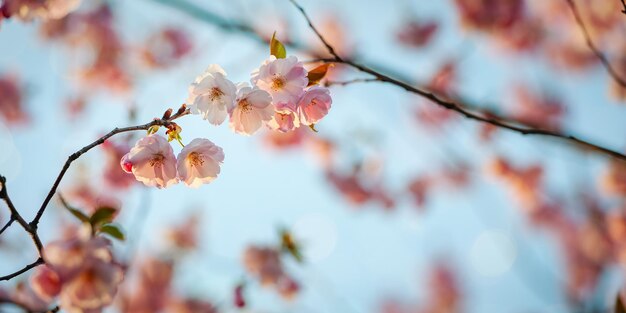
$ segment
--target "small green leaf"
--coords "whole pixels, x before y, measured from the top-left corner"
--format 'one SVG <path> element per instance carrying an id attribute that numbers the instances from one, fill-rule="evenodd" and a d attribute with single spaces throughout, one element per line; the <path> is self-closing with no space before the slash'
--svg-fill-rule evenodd
<path id="1" fill-rule="evenodd" d="M 308 86 L 312 86 L 317 84 L 324 78 L 327 73 L 329 68 L 333 65 L 329 63 L 325 63 L 309 71 L 307 75 L 308 79 Z"/>
<path id="2" fill-rule="evenodd" d="M 89 223 L 90 218 L 81 211 L 75 208 L 71 207 L 66 207 L 69 212 L 74 216 L 81 221 L 85 223 Z"/>
<path id="3" fill-rule="evenodd" d="M 274 32 L 271 39 L 270 44 L 270 54 L 274 56 L 278 59 L 285 58 L 286 56 L 286 50 L 283 44 L 277 39 L 276 38 L 276 32 Z"/>
<path id="4" fill-rule="evenodd" d="M 103 233 L 107 234 L 116 239 L 123 241 L 125 240 L 125 236 L 118 226 L 113 224 L 105 224 L 100 228 L 100 232 Z"/>
<path id="5" fill-rule="evenodd" d="M 113 215 L 118 211 L 114 208 L 108 207 L 101 207 L 96 210 L 89 219 L 89 223 L 94 227 L 100 224 L 110 223 L 113 219 Z"/>

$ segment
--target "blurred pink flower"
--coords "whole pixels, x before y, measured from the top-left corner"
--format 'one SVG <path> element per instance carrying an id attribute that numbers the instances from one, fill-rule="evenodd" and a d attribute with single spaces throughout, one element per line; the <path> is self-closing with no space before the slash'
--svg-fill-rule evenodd
<path id="1" fill-rule="evenodd" d="M 31 287 L 36 295 L 46 302 L 50 302 L 60 293 L 61 289 L 61 280 L 59 276 L 56 272 L 46 265 L 44 265 L 37 268 L 32 276 L 31 275 L 30 282 Z"/>
<path id="2" fill-rule="evenodd" d="M 5 18 L 13 17 L 14 16 L 20 19 L 20 20 L 29 21 L 33 19 L 58 19 L 64 17 L 70 12 L 76 9 L 80 4 L 82 0 L 5 0 L 1 5 L 0 10 Z"/>
<path id="3" fill-rule="evenodd" d="M 192 41 L 188 34 L 181 29 L 169 26 L 152 35 L 148 38 L 142 51 L 142 57 L 149 67 L 161 68 L 171 66 L 189 53 L 192 49 Z"/>
<path id="4" fill-rule="evenodd" d="M 148 186 L 154 186 L 160 188 L 165 188 L 178 182 L 176 170 L 176 160 L 172 148 L 165 138 L 157 134 L 153 134 L 140 139 L 130 151 L 121 160 L 121 166 L 128 173 L 132 172 L 136 179 Z"/>
<path id="5" fill-rule="evenodd" d="M 226 73 L 218 64 L 211 64 L 204 73 L 198 76 L 189 88 L 189 96 L 186 102 L 192 113 L 201 115 L 203 119 L 207 120 L 214 125 L 220 125 L 226 118 L 228 108 L 233 106 L 237 94 L 237 90 L 235 86 L 230 80 L 226 79 Z"/>
<path id="6" fill-rule="evenodd" d="M 422 22 L 420 21 L 414 20 L 403 24 L 401 29 L 397 33 L 396 38 L 402 43 L 408 46 L 417 47 L 422 47 L 428 44 L 431 40 L 437 31 L 439 27 L 439 23 L 432 21 Z"/>
<path id="7" fill-rule="evenodd" d="M 277 59 L 272 56 L 263 63 L 259 69 L 253 71 L 251 82 L 260 89 L 267 91 L 271 96 L 274 103 L 285 102 L 296 102 L 304 92 L 304 88 L 308 85 L 307 72 L 300 61 L 294 55 L 283 59 Z"/>
<path id="8" fill-rule="evenodd" d="M 203 184 L 209 183 L 215 179 L 220 172 L 220 164 L 224 159 L 224 155 L 223 150 L 208 139 L 196 138 L 184 147 L 178 156 L 177 161 L 178 178 L 188 186 L 196 188 Z"/>
<path id="9" fill-rule="evenodd" d="M 20 124 L 28 120 L 27 114 L 22 110 L 23 100 L 22 92 L 17 80 L 14 76 L 6 75 L 4 76 L 0 76 L 0 114 L 9 125 Z"/>

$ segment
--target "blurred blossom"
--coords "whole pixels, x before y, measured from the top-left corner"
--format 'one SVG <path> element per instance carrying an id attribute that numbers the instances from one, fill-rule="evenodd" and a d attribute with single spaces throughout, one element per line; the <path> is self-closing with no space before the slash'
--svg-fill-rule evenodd
<path id="1" fill-rule="evenodd" d="M 258 279 L 262 286 L 274 288 L 281 296 L 287 299 L 293 298 L 297 293 L 299 289 L 299 284 L 284 271 L 280 251 L 275 248 L 258 246 L 249 246 L 245 251 L 243 257 L 243 262 L 247 271 L 257 279 Z"/>
<path id="2" fill-rule="evenodd" d="M 505 182 L 514 194 L 523 208 L 530 212 L 535 211 L 541 203 L 542 193 L 543 167 L 539 164 L 535 164 L 525 167 L 514 167 L 508 160 L 498 157 L 491 161 L 488 167 L 489 173 Z"/>
<path id="3" fill-rule="evenodd" d="M 186 250 L 192 250 L 197 247 L 198 226 L 199 222 L 199 216 L 196 214 L 192 214 L 181 224 L 166 230 L 166 237 L 167 241 L 171 243 L 175 247 L 179 249 Z"/>
<path id="4" fill-rule="evenodd" d="M 408 46 L 419 48 L 424 46 L 428 44 L 436 33 L 439 27 L 439 23 L 432 21 L 427 21 L 423 22 L 418 20 L 414 20 L 404 23 L 403 25 L 397 33 L 397 39 L 402 43 Z"/>
<path id="5" fill-rule="evenodd" d="M 534 94 L 525 87 L 519 86 L 515 89 L 515 93 L 516 100 L 515 105 L 511 110 L 511 116 L 515 119 L 523 123 L 546 130 L 559 131 L 566 112 L 565 105 L 557 98 L 551 95 L 544 94 L 540 95 Z"/>
<path id="6" fill-rule="evenodd" d="M 130 146 L 127 143 L 120 140 L 117 141 L 107 140 L 101 146 L 104 150 L 106 158 L 106 162 L 103 171 L 103 179 L 107 185 L 119 189 L 124 189 L 133 185 L 136 181 L 133 177 L 127 174 L 119 165 L 119 160 L 130 150 Z"/>
<path id="7" fill-rule="evenodd" d="M 23 109 L 24 102 L 22 89 L 19 85 L 16 77 L 11 75 L 2 75 L 0 78 L 0 113 L 8 125 L 14 125 L 23 123 L 28 120 L 28 115 Z"/>
<path id="8" fill-rule="evenodd" d="M 146 41 L 142 50 L 143 59 L 148 66 L 158 68 L 163 68 L 171 66 L 184 57 L 189 54 L 193 47 L 191 39 L 187 33 L 179 28 L 171 27 L 167 27 L 150 36 Z"/>
<path id="9" fill-rule="evenodd" d="M 611 160 L 608 165 L 603 174 L 601 178 L 601 186 L 603 190 L 606 194 L 617 196 L 624 197 L 626 196 L 626 165 L 624 162 L 616 160 Z"/>
<path id="10" fill-rule="evenodd" d="M 40 19 L 44 20 L 51 19 L 58 19 L 63 17 L 80 6 L 81 0 L 4 0 L 0 6 L 0 22 L 4 18 L 8 18 L 15 17 L 24 21 L 30 21 L 34 19 Z"/>

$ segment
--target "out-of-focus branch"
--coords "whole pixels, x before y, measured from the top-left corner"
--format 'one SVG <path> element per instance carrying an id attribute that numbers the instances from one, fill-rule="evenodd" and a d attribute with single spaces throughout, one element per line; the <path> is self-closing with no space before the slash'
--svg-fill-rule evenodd
<path id="1" fill-rule="evenodd" d="M 626 14 L 626 0 L 621 0 L 623 6 L 623 10 L 621 12 L 624 14 Z"/>
<path id="2" fill-rule="evenodd" d="M 586 27 L 583 21 L 577 6 L 573 0 L 565 0 L 568 4 L 576 21 L 584 36 L 586 43 L 589 48 L 596 56 L 598 58 L 609 74 L 618 84 L 624 88 L 626 88 L 626 81 L 615 69 L 611 64 L 606 56 L 596 47 L 591 38 L 591 36 Z M 625 6 L 625 11 L 621 11 L 626 14 L 626 3 Z M 621 1 L 624 3 L 624 0 Z"/>
<path id="3" fill-rule="evenodd" d="M 415 87 L 399 80 L 376 71 L 366 66 L 341 57 L 336 53 L 332 47 L 319 32 L 303 8 L 294 0 L 289 0 L 301 13 L 306 20 L 309 26 L 328 49 L 333 58 L 322 59 L 321 61 L 332 63 L 339 63 L 347 65 L 364 73 L 370 74 L 375 77 L 377 81 L 388 83 L 404 89 L 409 92 L 419 95 L 446 109 L 454 111 L 470 119 L 474 120 L 519 133 L 523 135 L 535 135 L 555 138 L 567 142 L 572 143 L 587 149 L 625 161 L 626 161 L 626 155 L 621 153 L 578 138 L 572 135 L 562 134 L 558 132 L 535 128 L 508 119 L 491 112 L 486 116 L 484 111 L 480 112 L 476 112 L 455 102 L 441 98 L 433 93 Z"/>
<path id="4" fill-rule="evenodd" d="M 93 148 L 104 143 L 108 139 L 117 134 L 134 131 L 143 130 L 147 130 L 154 126 L 169 126 L 175 120 L 190 113 L 189 109 L 185 109 L 182 106 L 177 113 L 167 118 L 156 119 L 151 122 L 140 125 L 114 129 L 100 138 L 69 156 L 47 195 L 33 220 L 29 223 L 21 216 L 11 201 L 8 195 L 5 177 L 0 176 L 0 199 L 4 200 L 7 204 L 11 213 L 11 218 L 18 222 L 22 227 L 31 237 L 37 248 L 39 255 L 38 259 L 19 270 L 11 274 L 0 277 L 0 281 L 9 280 L 24 273 L 33 268 L 45 263 L 43 256 L 43 246 L 37 232 L 39 222 L 65 174 L 73 161 L 77 160 L 81 156 Z M 0 233 L 10 226 L 11 222 L 4 226 Z"/>

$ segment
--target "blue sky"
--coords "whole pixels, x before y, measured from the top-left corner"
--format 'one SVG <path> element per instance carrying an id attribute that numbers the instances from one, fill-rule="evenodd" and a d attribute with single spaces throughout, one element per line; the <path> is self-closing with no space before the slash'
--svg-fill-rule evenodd
<path id="1" fill-rule="evenodd" d="M 315 159 L 301 151 L 279 152 L 265 149 L 259 136 L 243 137 L 232 133 L 227 125 L 215 127 L 194 116 L 181 119 L 185 141 L 204 136 L 224 148 L 226 157 L 220 178 L 197 190 L 178 185 L 166 190 L 136 188 L 125 203 L 122 223 L 127 227 L 139 209 L 146 219 L 140 246 L 147 251 L 160 250 L 159 231 L 193 211 L 202 211 L 202 249 L 185 261 L 185 273 L 176 284 L 182 291 L 224 301 L 243 272 L 238 259 L 248 243 L 270 243 L 275 240 L 277 225 L 291 225 L 309 246 L 304 254 L 313 261 L 305 266 L 289 263 L 289 268 L 304 285 L 304 293 L 294 302 L 285 304 L 269 290 L 251 291 L 251 301 L 258 312 L 374 312 L 380 302 L 388 296 L 416 302 L 427 295 L 427 274 L 431 265 L 441 258 L 451 263 L 461 278 L 467 312 L 565 312 L 563 293 L 558 287 L 564 270 L 555 240 L 527 223 L 505 188 L 479 170 L 488 158 L 500 152 L 520 162 L 541 160 L 551 169 L 548 175 L 550 190 L 567 198 L 578 183 L 596 189 L 593 179 L 603 168 L 603 158 L 585 156 L 556 142 L 501 132 L 493 148 L 478 144 L 475 138 L 477 123 L 463 120 L 444 136 L 436 137 L 417 128 L 407 112 L 416 99 L 394 86 L 369 84 L 332 88 L 333 110 L 318 127 L 320 133 L 344 142 L 345 156 L 352 159 L 368 153 L 381 155 L 385 161 L 385 182 L 399 189 L 413 176 L 449 161 L 450 151 L 478 165 L 474 183 L 468 190 L 437 192 L 426 211 L 419 214 L 405 198 L 394 212 L 386 213 L 371 205 L 356 211 L 329 187 Z M 197 47 L 192 57 L 173 69 L 142 76 L 134 93 L 126 98 L 99 94 L 90 105 L 85 119 L 69 123 L 60 108 L 74 87 L 64 71 L 76 61 L 65 47 L 37 40 L 37 24 L 5 23 L 0 30 L 0 72 L 17 72 L 29 91 L 26 106 L 34 119 L 30 127 L 8 129 L 0 123 L 0 173 L 8 177 L 13 200 L 27 217 L 38 207 L 68 155 L 111 128 L 128 124 L 125 104 L 132 102 L 138 106 L 139 121 L 147 121 L 185 100 L 188 84 L 211 63 L 222 64 L 233 81 L 248 81 L 250 72 L 267 57 L 267 48 L 239 35 L 229 34 L 148 0 L 134 1 L 112 1 L 126 42 L 137 42 L 162 25 L 181 25 L 193 34 Z M 527 56 L 518 59 L 495 51 L 487 38 L 460 30 L 450 1 L 384 1 L 301 1 L 315 22 L 327 11 L 335 12 L 348 29 L 362 61 L 383 64 L 424 82 L 449 55 L 464 55 L 460 70 L 460 93 L 475 101 L 500 104 L 506 101 L 510 83 L 522 81 L 538 87 L 546 86 L 563 96 L 570 110 L 565 129 L 619 150 L 626 141 L 625 109 L 606 96 L 608 77 L 601 68 L 579 75 L 551 70 L 545 60 Z M 288 1 L 239 1 L 196 2 L 226 16 L 235 16 L 260 24 L 270 15 L 285 15 L 294 25 L 294 38 L 315 39 Z M 440 19 L 445 25 L 433 44 L 421 52 L 396 45 L 393 33 L 409 16 Z M 4 273 L 35 256 L 27 244 L 0 256 L 0 268 Z M 48 210 L 42 223 L 44 242 L 55 239 L 59 220 L 68 218 L 59 208 Z M 95 149 L 78 163 L 96 172 L 101 167 L 102 153 Z M 374 146 L 354 140 L 357 132 L 374 133 L 379 140 Z M 13 240 L 27 240 L 15 226 L 7 235 Z M 145 209 L 140 202 L 148 196 L 152 205 Z M 76 165 L 67 178 L 76 173 Z"/>

